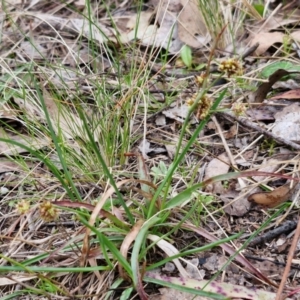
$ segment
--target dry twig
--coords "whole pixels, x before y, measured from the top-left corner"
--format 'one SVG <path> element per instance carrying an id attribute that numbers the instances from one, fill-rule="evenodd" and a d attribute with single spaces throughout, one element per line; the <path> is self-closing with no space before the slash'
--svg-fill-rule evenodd
<path id="1" fill-rule="evenodd" d="M 220 115 L 232 121 L 236 121 L 243 126 L 254 130 L 269 138 L 271 138 L 277 142 L 277 143 L 285 145 L 290 147 L 296 150 L 300 150 L 300 145 L 284 138 L 276 136 L 276 135 L 259 126 L 247 119 L 242 117 L 238 117 L 233 114 L 234 113 L 228 112 L 221 112 L 217 114 Z"/>

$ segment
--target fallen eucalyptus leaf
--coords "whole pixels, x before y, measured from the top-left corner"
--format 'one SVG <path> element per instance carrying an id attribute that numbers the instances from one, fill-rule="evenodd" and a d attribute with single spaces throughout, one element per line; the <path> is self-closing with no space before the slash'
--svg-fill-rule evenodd
<path id="1" fill-rule="evenodd" d="M 299 74 L 299 72 L 289 72 L 283 69 L 279 69 L 271 75 L 268 79 L 268 82 L 265 82 L 261 84 L 255 92 L 250 94 L 248 97 L 248 102 L 251 103 L 262 103 L 265 99 L 273 84 L 280 80 L 282 77 L 293 74 Z"/>
<path id="2" fill-rule="evenodd" d="M 300 90 L 299 88 L 297 89 L 290 90 L 286 92 L 285 92 L 271 98 L 268 99 L 270 100 L 284 99 L 293 100 L 299 100 L 300 98 Z"/>
<path id="3" fill-rule="evenodd" d="M 270 192 L 261 192 L 252 194 L 248 197 L 248 201 L 250 202 L 254 202 L 257 204 L 259 204 L 269 208 L 272 208 L 277 206 L 280 204 L 289 200 L 292 195 L 297 184 L 294 184 L 292 188 L 289 183 L 277 188 Z"/>

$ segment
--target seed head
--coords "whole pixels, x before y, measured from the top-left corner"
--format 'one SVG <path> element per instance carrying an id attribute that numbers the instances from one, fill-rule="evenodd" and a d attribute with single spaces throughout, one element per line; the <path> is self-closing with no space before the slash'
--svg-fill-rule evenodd
<path id="1" fill-rule="evenodd" d="M 233 75 L 242 75 L 243 71 L 242 67 L 239 61 L 235 59 L 231 58 L 228 59 L 223 61 L 219 66 L 219 71 L 223 72 L 224 73 L 229 77 Z"/>
<path id="2" fill-rule="evenodd" d="M 24 200 L 22 200 L 16 204 L 16 208 L 19 214 L 24 214 L 28 212 L 30 208 L 30 202 L 23 199 Z"/>
<path id="3" fill-rule="evenodd" d="M 208 115 L 212 104 L 212 100 L 206 95 L 204 95 L 200 98 L 195 110 L 195 114 L 197 119 L 203 119 Z M 198 95 L 196 92 L 192 97 L 186 100 L 186 104 L 189 106 L 192 106 L 195 102 Z"/>
<path id="4" fill-rule="evenodd" d="M 44 202 L 40 204 L 39 211 L 40 209 L 40 214 L 41 218 L 45 220 L 46 221 L 52 221 L 58 218 L 58 211 L 53 205 L 50 201 L 44 201 Z"/>
<path id="5" fill-rule="evenodd" d="M 246 103 L 237 102 L 232 105 L 232 109 L 233 113 L 237 116 L 240 116 L 244 115 L 247 109 L 246 105 L 244 104 Z"/>
<path id="6" fill-rule="evenodd" d="M 202 87 L 204 81 L 206 77 L 206 73 L 202 72 L 200 75 L 196 75 L 195 78 L 195 83 L 196 83 L 198 87 Z"/>

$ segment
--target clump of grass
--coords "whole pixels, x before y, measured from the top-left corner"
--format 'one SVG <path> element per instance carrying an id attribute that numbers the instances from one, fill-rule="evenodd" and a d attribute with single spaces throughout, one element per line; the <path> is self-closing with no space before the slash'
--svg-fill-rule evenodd
<path id="1" fill-rule="evenodd" d="M 44 220 L 51 221 L 53 228 L 45 229 L 44 243 L 38 244 L 39 254 L 34 253 L 36 246 L 34 242 L 21 241 L 20 247 L 26 249 L 28 258 L 11 258 L 9 251 L 1 255 L 1 272 L 25 272 L 32 276 L 32 285 L 23 284 L 22 293 L 50 297 L 54 294 L 70 297 L 75 294 L 80 297 L 88 293 L 84 288 L 91 279 L 91 294 L 100 293 L 94 286 L 103 286 L 102 294 L 107 300 L 118 287 L 126 286 L 122 296 L 127 299 L 135 291 L 145 300 L 144 282 L 151 282 L 168 287 L 168 280 L 155 280 L 144 274 L 170 261 L 174 262 L 182 276 L 187 275 L 179 260 L 235 239 L 237 235 L 217 241 L 213 240 L 205 246 L 195 248 L 188 244 L 183 252 L 171 244 L 178 230 L 206 234 L 190 224 L 191 219 L 198 227 L 202 217 L 208 214 L 205 210 L 214 200 L 200 191 L 206 182 L 194 183 L 194 175 L 179 192 L 173 184 L 174 174 L 182 176 L 185 165 L 184 160 L 212 115 L 219 107 L 227 91 L 220 89 L 208 102 L 207 93 L 212 86 L 206 75 L 194 97 L 186 120 L 182 125 L 176 152 L 172 163 L 168 165 L 161 163 L 148 172 L 147 165 L 141 155 L 131 152 L 137 140 L 147 138 L 148 88 L 153 79 L 149 67 L 150 63 L 140 64 L 141 49 L 135 43 L 128 48 L 121 44 L 118 50 L 108 43 L 96 46 L 91 29 L 91 35 L 87 40 L 81 39 L 82 46 L 87 47 L 93 63 L 76 64 L 73 70 L 77 77 L 73 80 L 60 74 L 70 72 L 67 66 L 43 56 L 44 66 L 33 60 L 16 68 L 10 67 L 1 79 L 5 84 L 5 106 L 18 111 L 17 118 L 26 130 L 26 136 L 32 143 L 24 143 L 22 139 L 0 138 L 1 142 L 17 147 L 27 153 L 22 157 L 24 166 L 31 160 L 37 163 L 33 168 L 41 172 L 28 172 L 22 176 L 32 178 L 34 193 L 25 189 L 22 198 L 12 191 L 2 201 L 18 203 L 15 208 L 24 215 L 18 216 L 31 231 L 40 229 Z M 224 20 L 220 21 L 212 13 L 213 9 L 219 11 L 218 3 L 214 1 L 206 9 L 207 16 L 214 20 L 211 33 L 219 34 L 224 27 Z M 104 52 L 111 69 L 115 71 L 112 77 L 99 75 L 103 70 L 95 63 Z M 187 134 L 190 119 L 194 114 L 200 120 L 192 134 Z M 193 293 L 218 299 L 225 299 L 213 291 L 208 292 L 194 289 Z M 91 27 L 94 22 L 92 7 L 87 3 L 87 13 L 85 17 Z M 121 69 L 123 57 L 138 57 L 130 61 L 129 69 Z M 174 286 L 191 293 L 191 282 L 186 288 L 174 280 Z M 75 222 L 69 232 L 62 225 L 64 220 Z M 223 180 L 232 178 L 238 174 L 229 174 L 214 180 Z M 133 157 L 134 171 L 126 168 L 131 160 L 127 157 Z M 17 149 L 6 156 L 14 162 Z M 155 49 L 149 49 L 151 59 L 157 58 Z M 9 127 L 10 131 L 23 138 L 18 129 Z M 157 249 L 161 250 L 167 257 L 156 257 Z M 60 273 L 67 273 L 64 280 L 58 281 Z M 75 55 L 71 47 L 66 47 L 68 54 Z M 20 291 L 13 291 L 12 296 L 20 295 Z M 31 39 L 32 47 L 38 46 Z M 31 38 L 21 32 L 23 38 Z M 11 82 L 15 84 L 14 88 L 9 87 Z M 63 39 L 58 42 L 66 45 Z M 55 261 L 59 266 L 52 266 Z M 187 135 L 189 140 L 183 142 Z M 182 215 L 178 219 L 176 213 Z"/>
<path id="2" fill-rule="evenodd" d="M 254 13 L 256 11 L 252 5 L 252 1 L 241 1 L 227 2 L 214 0 L 208 2 L 204 0 L 199 0 L 198 2 L 206 25 L 206 27 L 209 32 L 212 39 L 212 43 L 217 42 L 217 48 L 220 50 L 224 50 L 227 46 L 232 45 L 234 50 L 236 46 L 236 43 L 243 32 L 241 31 L 245 20 L 250 14 L 255 17 L 259 18 L 259 15 Z M 224 33 L 219 37 L 220 32 Z"/>

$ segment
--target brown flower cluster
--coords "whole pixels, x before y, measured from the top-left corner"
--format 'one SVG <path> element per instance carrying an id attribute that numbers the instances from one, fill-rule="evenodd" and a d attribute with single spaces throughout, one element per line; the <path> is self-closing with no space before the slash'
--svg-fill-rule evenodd
<path id="1" fill-rule="evenodd" d="M 232 109 L 233 113 L 237 116 L 240 116 L 245 115 L 247 108 L 246 104 L 245 103 L 237 102 L 232 105 Z"/>
<path id="2" fill-rule="evenodd" d="M 231 58 L 230 58 L 220 63 L 219 67 L 219 71 L 224 73 L 229 77 L 233 75 L 242 75 L 243 71 L 243 69 L 239 61 L 235 59 Z"/>
<path id="3" fill-rule="evenodd" d="M 207 95 L 203 95 L 199 100 L 198 104 L 197 102 L 196 112 L 195 114 L 197 119 L 201 120 L 203 119 L 209 114 L 211 106 L 212 106 L 212 100 Z M 195 102 L 198 95 L 197 93 L 190 98 L 186 101 L 186 103 L 188 106 L 192 106 Z"/>
<path id="4" fill-rule="evenodd" d="M 28 212 L 30 208 L 30 202 L 28 200 L 24 200 L 24 199 L 20 201 L 16 204 L 17 213 L 18 212 L 20 214 L 24 214 Z"/>
<path id="5" fill-rule="evenodd" d="M 58 211 L 50 201 L 43 201 L 45 202 L 41 203 L 39 209 L 41 218 L 46 221 L 52 221 L 57 219 L 58 217 Z"/>
<path id="6" fill-rule="evenodd" d="M 196 75 L 194 79 L 195 79 L 195 83 L 196 83 L 198 87 L 202 87 L 203 83 L 207 76 L 206 73 L 202 72 L 200 75 Z"/>

